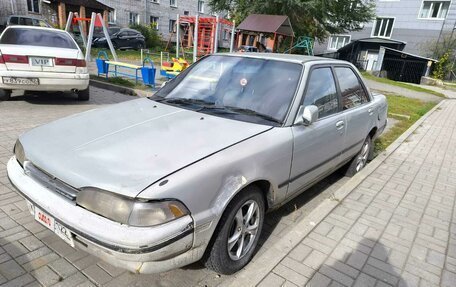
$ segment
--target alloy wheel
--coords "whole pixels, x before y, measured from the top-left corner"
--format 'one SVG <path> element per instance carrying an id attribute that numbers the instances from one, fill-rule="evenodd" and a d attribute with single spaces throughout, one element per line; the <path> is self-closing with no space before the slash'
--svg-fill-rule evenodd
<path id="1" fill-rule="evenodd" d="M 362 148 L 360 153 L 358 156 L 356 166 L 356 171 L 359 172 L 366 164 L 368 159 L 370 147 L 368 141 L 365 141 Z"/>

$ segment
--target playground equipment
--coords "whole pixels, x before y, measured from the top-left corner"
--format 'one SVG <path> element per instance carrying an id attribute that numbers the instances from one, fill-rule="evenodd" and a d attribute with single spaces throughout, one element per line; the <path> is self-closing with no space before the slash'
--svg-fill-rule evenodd
<path id="1" fill-rule="evenodd" d="M 185 49 L 193 49 L 193 61 L 195 62 L 197 58 L 210 53 L 216 53 L 218 49 L 218 40 L 220 27 L 224 30 L 230 30 L 232 35 L 231 37 L 230 50 L 231 52 L 233 50 L 235 23 L 219 17 L 220 16 L 212 17 L 188 16 L 181 16 L 178 14 L 175 28 L 171 34 L 165 50 L 167 50 L 175 34 L 176 38 L 176 59 L 181 56 L 185 59 Z"/>
<path id="2" fill-rule="evenodd" d="M 155 79 L 156 69 L 151 59 L 147 57 L 142 61 L 142 66 L 126 63 L 115 61 L 110 61 L 106 52 L 104 51 L 100 51 L 97 56 L 96 62 L 97 66 L 97 70 L 98 76 L 105 76 L 107 80 L 109 77 L 109 72 L 114 73 L 115 78 L 120 75 L 136 79 L 135 80 L 136 85 L 139 79 L 142 79 L 143 83 L 150 86 L 155 87 Z M 124 71 L 120 71 L 119 68 L 129 69 L 134 71 L 134 74 L 128 73 Z M 109 69 L 110 66 L 114 67 L 114 71 Z M 139 71 L 142 74 L 139 77 Z M 147 63 L 150 66 L 146 66 Z"/>
<path id="3" fill-rule="evenodd" d="M 307 55 L 312 56 L 314 55 L 313 51 L 314 39 L 306 36 L 301 36 L 299 37 L 298 37 L 297 41 L 294 46 L 284 52 L 285 53 L 291 53 L 292 49 L 303 48 L 305 52 Z"/>
<path id="4" fill-rule="evenodd" d="M 169 79 L 171 79 L 175 77 L 189 66 L 189 64 L 185 59 L 181 58 L 172 58 L 170 62 L 169 57 L 169 53 L 165 52 L 161 52 L 161 66 L 160 75 Z M 164 53 L 165 54 L 167 54 L 166 61 L 163 60 Z"/>

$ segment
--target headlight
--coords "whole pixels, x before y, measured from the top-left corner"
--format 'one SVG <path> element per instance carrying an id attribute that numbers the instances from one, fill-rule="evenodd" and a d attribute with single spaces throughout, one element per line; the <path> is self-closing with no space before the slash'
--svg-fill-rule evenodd
<path id="1" fill-rule="evenodd" d="M 95 213 L 117 222 L 128 225 L 141 227 L 159 225 L 173 220 L 183 216 L 189 214 L 188 209 L 180 202 L 175 200 L 153 201 L 140 201 L 120 196 L 110 192 L 94 188 L 84 188 L 78 195 L 76 200 L 77 204 Z"/>
<path id="2" fill-rule="evenodd" d="M 20 141 L 18 139 L 14 147 L 14 153 L 16 157 L 17 160 L 22 167 L 24 166 L 24 163 L 26 159 L 25 157 L 25 153 L 22 145 Z"/>

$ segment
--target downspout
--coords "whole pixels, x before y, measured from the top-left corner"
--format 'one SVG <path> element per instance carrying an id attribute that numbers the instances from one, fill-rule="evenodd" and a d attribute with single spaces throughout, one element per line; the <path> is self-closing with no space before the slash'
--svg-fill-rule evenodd
<path id="1" fill-rule="evenodd" d="M 11 6 L 12 14 L 16 14 L 14 4 L 14 0 L 10 0 Z"/>

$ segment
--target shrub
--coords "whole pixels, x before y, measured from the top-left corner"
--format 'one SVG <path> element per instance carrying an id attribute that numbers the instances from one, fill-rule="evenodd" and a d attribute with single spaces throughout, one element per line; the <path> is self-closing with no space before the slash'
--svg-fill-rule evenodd
<path id="1" fill-rule="evenodd" d="M 158 34 L 157 30 L 156 30 L 151 26 L 136 24 L 135 25 L 131 25 L 130 28 L 134 29 L 140 32 L 145 38 L 145 43 L 147 48 L 153 49 L 157 49 L 161 48 L 162 44 L 162 42 L 161 38 Z"/>
<path id="2" fill-rule="evenodd" d="M 433 72 L 433 77 L 437 79 L 444 80 L 445 76 L 449 71 L 450 67 L 449 66 L 449 60 L 450 54 L 451 53 L 447 52 L 439 59 L 439 62 L 437 63 L 435 68 Z"/>

